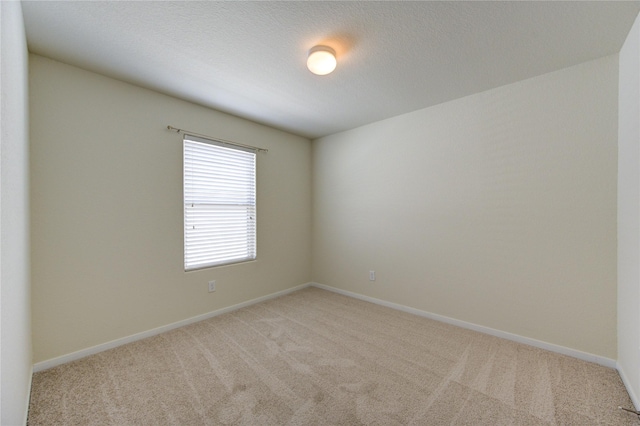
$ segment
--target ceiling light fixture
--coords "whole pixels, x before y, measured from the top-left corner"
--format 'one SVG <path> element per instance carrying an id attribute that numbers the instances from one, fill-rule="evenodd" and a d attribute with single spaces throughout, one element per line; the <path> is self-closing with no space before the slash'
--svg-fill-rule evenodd
<path id="1" fill-rule="evenodd" d="M 336 67 L 337 63 L 335 50 L 327 46 L 315 46 L 309 50 L 307 64 L 308 69 L 313 73 L 317 75 L 326 75 L 332 72 Z"/>

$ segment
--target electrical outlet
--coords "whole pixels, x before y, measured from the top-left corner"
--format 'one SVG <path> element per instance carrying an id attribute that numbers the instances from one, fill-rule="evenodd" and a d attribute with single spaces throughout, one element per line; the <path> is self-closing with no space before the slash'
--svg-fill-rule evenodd
<path id="1" fill-rule="evenodd" d="M 210 292 L 214 292 L 215 290 L 215 285 L 216 281 L 214 280 L 210 281 L 209 280 L 208 287 L 208 291 Z"/>
<path id="2" fill-rule="evenodd" d="M 374 270 L 370 270 L 369 273 L 369 280 L 371 281 L 375 281 L 376 279 L 375 275 L 375 271 Z"/>

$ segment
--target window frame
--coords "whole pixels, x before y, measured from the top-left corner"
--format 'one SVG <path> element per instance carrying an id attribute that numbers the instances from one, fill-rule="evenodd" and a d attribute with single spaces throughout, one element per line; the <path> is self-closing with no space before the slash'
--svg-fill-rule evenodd
<path id="1" fill-rule="evenodd" d="M 183 139 L 183 266 L 185 272 L 249 262 L 257 260 L 257 154 L 256 149 L 233 145 L 220 141 L 184 134 Z M 218 153 L 209 152 L 213 161 L 205 166 L 209 169 L 203 173 L 211 176 L 202 176 L 202 171 L 193 173 L 195 159 L 188 158 L 187 147 L 190 143 L 196 144 L 198 151 L 205 152 L 207 146 Z M 207 232 L 204 228 L 197 232 L 189 232 L 188 226 L 194 224 L 194 218 L 208 209 L 208 228 L 216 229 Z M 246 239 L 241 246 L 233 245 L 231 251 L 227 250 L 228 257 L 222 259 L 217 256 L 226 252 L 211 247 L 218 245 L 229 245 L 244 237 L 243 222 L 246 226 Z M 224 238 L 212 235 L 224 228 L 229 220 L 234 221 L 231 227 L 235 230 Z M 210 253 L 209 259 L 205 261 L 193 260 L 197 250 L 209 249 Z M 199 192 L 197 188 L 204 179 L 212 179 L 206 181 L 213 192 Z M 208 237 L 213 238 L 207 247 L 193 239 Z M 238 189 L 238 179 L 248 184 L 246 193 Z M 245 162 L 253 167 L 238 167 L 235 161 L 227 162 L 237 155 L 238 164 Z M 226 173 L 217 168 L 212 174 L 210 167 L 216 167 L 216 162 L 218 166 L 225 165 Z M 193 202 L 193 197 L 205 197 L 207 202 Z M 225 202 L 214 202 L 210 200 L 223 198 Z M 203 170 L 202 156 L 197 160 Z M 244 202 L 236 201 L 245 197 L 249 197 Z M 248 174 L 246 175 L 236 174 L 237 170 Z M 246 214 L 246 220 L 237 218 Z M 233 187 L 229 186 L 230 179 L 234 182 Z M 225 178 L 227 182 L 225 187 L 218 186 L 224 184 Z M 219 195 L 228 192 L 234 195 Z M 231 197 L 236 203 L 224 197 Z M 240 254 L 233 256 L 234 250 Z M 194 176 L 198 182 L 193 183 Z M 211 178 L 215 174 L 219 177 Z M 188 216 L 196 212 L 195 216 Z M 231 220 L 229 215 L 234 215 Z"/>

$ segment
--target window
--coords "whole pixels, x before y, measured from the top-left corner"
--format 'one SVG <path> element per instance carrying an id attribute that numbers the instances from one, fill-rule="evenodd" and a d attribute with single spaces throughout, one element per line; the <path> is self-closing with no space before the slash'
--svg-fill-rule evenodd
<path id="1" fill-rule="evenodd" d="M 252 260 L 256 258 L 256 192 L 255 187 L 256 151 L 226 145 L 222 143 L 185 135 L 183 142 L 184 164 L 184 258 L 185 271 Z"/>

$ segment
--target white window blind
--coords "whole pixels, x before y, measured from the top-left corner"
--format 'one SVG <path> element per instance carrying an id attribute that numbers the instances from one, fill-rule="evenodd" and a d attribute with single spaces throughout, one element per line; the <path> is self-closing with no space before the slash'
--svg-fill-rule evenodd
<path id="1" fill-rule="evenodd" d="M 183 140 L 184 150 L 184 255 L 185 270 L 190 270 L 256 259 L 256 187 L 255 183 L 256 155 L 254 151 L 217 144 L 213 141 L 202 140 L 186 134 Z"/>

